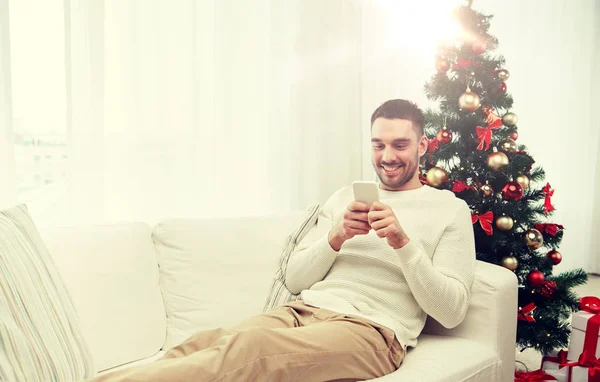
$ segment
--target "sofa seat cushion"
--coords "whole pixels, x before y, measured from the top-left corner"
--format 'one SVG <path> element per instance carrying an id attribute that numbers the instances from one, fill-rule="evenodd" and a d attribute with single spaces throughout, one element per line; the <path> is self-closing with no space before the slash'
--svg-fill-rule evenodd
<path id="1" fill-rule="evenodd" d="M 196 331 L 232 326 L 248 318 L 261 313 L 287 237 L 305 218 L 305 211 L 292 214 L 254 217 L 211 219 L 171 219 L 163 221 L 153 229 L 153 238 L 158 258 L 160 273 L 160 283 L 167 315 L 167 335 L 162 350 L 166 350 L 181 343 Z"/>
<path id="2" fill-rule="evenodd" d="M 468 381 L 495 381 L 500 380 L 502 362 L 497 354 L 491 349 L 471 340 L 453 337 L 445 337 L 426 334 L 422 334 L 418 339 L 418 345 L 414 348 L 410 348 L 400 368 L 395 372 L 383 377 L 371 380 L 379 382 L 422 381 L 445 381 L 449 382 Z"/>
<path id="3" fill-rule="evenodd" d="M 146 358 L 160 350 L 165 338 L 166 317 L 158 277 L 158 266 L 151 237 L 151 229 L 146 223 L 125 223 L 108 225 L 91 225 L 54 228 L 43 232 L 46 243 L 72 297 L 80 317 L 82 333 L 90 346 L 97 372 L 129 362 Z"/>

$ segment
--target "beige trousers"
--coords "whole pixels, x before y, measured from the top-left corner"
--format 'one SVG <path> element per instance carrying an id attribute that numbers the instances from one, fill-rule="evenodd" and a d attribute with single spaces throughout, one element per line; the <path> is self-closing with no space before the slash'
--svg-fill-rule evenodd
<path id="1" fill-rule="evenodd" d="M 396 339 L 392 330 L 365 319 L 312 307 L 299 302 L 292 302 L 270 312 L 256 316 L 231 329 L 218 329 L 198 332 L 179 345 L 171 349 L 160 359 L 152 363 L 101 375 L 93 381 L 233 381 L 237 382 L 256 381 L 296 381 L 308 382 L 368 380 L 388 374 L 396 370 L 402 362 L 405 352 Z"/>

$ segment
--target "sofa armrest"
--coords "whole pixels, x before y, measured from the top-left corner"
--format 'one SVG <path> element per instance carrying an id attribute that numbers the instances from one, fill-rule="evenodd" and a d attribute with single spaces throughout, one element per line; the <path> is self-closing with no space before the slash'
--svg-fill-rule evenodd
<path id="1" fill-rule="evenodd" d="M 490 347 L 497 351 L 503 363 L 502 381 L 510 381 L 514 379 L 517 316 L 518 302 L 518 282 L 514 273 L 502 267 L 478 260 L 476 264 L 475 278 L 472 287 L 472 295 L 470 305 L 465 318 L 461 324 L 451 329 L 446 329 L 432 318 L 428 317 L 423 333 L 445 336 L 450 336 L 469 339 Z"/>

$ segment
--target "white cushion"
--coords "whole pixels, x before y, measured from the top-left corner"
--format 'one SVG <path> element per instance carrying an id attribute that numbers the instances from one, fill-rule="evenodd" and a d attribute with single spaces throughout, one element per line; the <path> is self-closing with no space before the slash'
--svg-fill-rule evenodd
<path id="1" fill-rule="evenodd" d="M 413 382 L 424 381 L 448 382 L 467 381 L 501 381 L 502 362 L 496 353 L 488 346 L 483 346 L 474 341 L 466 339 L 422 334 L 418 339 L 418 345 L 414 348 L 410 348 L 402 364 L 398 370 L 386 376 L 370 380 L 380 382 L 402 382 L 409 381 Z"/>
<path id="2" fill-rule="evenodd" d="M 306 212 L 298 211 L 284 216 L 271 216 L 215 219 L 173 219 L 164 221 L 156 226 L 153 233 L 160 269 L 160 281 L 167 313 L 167 335 L 163 348 L 168 349 L 182 342 L 196 331 L 234 325 L 247 318 L 261 313 L 287 236 L 304 220 Z"/>
<path id="3" fill-rule="evenodd" d="M 84 226 L 57 228 L 42 233 L 48 248 L 71 295 L 80 318 L 82 332 L 90 348 L 98 371 L 151 356 L 160 350 L 165 337 L 166 317 L 158 280 L 158 267 L 151 237 L 151 229 L 147 224 L 139 223 L 104 226 Z"/>

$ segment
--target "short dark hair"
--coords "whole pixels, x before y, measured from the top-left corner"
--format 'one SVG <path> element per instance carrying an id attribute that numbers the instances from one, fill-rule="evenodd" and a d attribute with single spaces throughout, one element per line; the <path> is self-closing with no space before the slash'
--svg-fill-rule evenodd
<path id="1" fill-rule="evenodd" d="M 396 119 L 403 119 L 411 121 L 419 136 L 424 135 L 424 128 L 425 120 L 423 112 L 415 103 L 402 99 L 395 99 L 387 101 L 377 108 L 372 115 L 371 120 L 371 128 L 377 118 Z"/>

